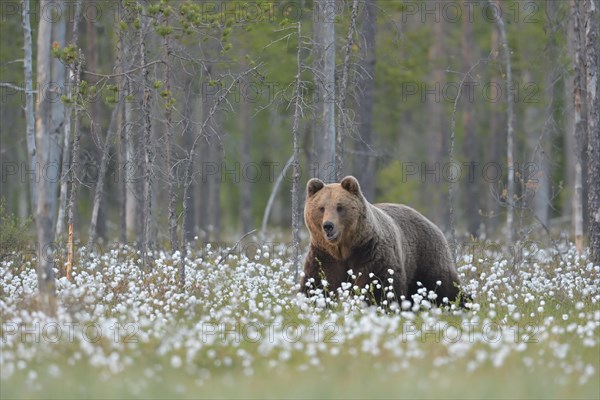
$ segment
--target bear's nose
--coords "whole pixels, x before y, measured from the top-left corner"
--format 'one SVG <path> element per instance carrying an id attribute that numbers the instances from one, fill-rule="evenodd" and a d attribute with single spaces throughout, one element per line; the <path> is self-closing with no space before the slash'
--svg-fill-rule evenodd
<path id="1" fill-rule="evenodd" d="M 323 228 L 325 232 L 329 235 L 329 234 L 333 232 L 334 226 L 333 222 L 329 221 L 327 221 L 323 224 Z"/>

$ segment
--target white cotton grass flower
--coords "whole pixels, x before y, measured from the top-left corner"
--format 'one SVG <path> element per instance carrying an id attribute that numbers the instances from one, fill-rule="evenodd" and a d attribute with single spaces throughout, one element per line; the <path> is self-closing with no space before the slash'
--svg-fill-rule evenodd
<path id="1" fill-rule="evenodd" d="M 26 378 L 28 370 L 64 379 L 64 372 L 54 367 L 64 356 L 59 351 L 66 350 L 65 368 L 89 368 L 107 382 L 149 361 L 141 348 L 156 348 L 155 354 L 159 359 L 143 367 L 141 378 L 149 382 L 172 368 L 183 374 L 192 374 L 199 385 L 211 385 L 213 367 L 228 375 L 233 369 L 252 375 L 260 364 L 270 368 L 288 368 L 287 360 L 298 360 L 296 366 L 307 370 L 324 366 L 323 357 L 337 356 L 344 363 L 348 358 L 389 354 L 386 363 L 373 367 L 396 372 L 424 364 L 430 350 L 421 338 L 450 323 L 454 328 L 440 330 L 450 335 L 436 343 L 443 355 L 430 360 L 432 380 L 459 363 L 475 371 L 488 365 L 504 368 L 516 361 L 530 371 L 542 365 L 568 383 L 591 382 L 598 369 L 597 365 L 581 356 L 581 351 L 595 351 L 600 343 L 597 333 L 600 326 L 600 282 L 594 265 L 578 255 L 574 246 L 562 249 L 565 262 L 550 270 L 551 261 L 540 260 L 541 254 L 530 254 L 530 263 L 519 264 L 517 269 L 501 255 L 484 255 L 481 262 L 459 263 L 458 270 L 464 291 L 474 297 L 468 308 L 458 307 L 440 293 L 441 281 L 434 288 L 417 285 L 418 293 L 394 293 L 391 279 L 399 280 L 384 268 L 381 279 L 371 272 L 363 271 L 364 279 L 354 282 L 350 279 L 362 266 L 346 275 L 347 281 L 334 288 L 322 275 L 307 279 L 309 298 L 297 292 L 302 284 L 295 280 L 294 266 L 278 248 L 262 247 L 259 261 L 240 253 L 224 256 L 231 250 L 216 244 L 195 243 L 197 250 L 190 246 L 186 259 L 186 284 L 182 289 L 177 286 L 178 257 L 160 249 L 154 253 L 155 267 L 144 271 L 136 249 L 123 246 L 103 252 L 97 250 L 90 263 L 73 270 L 73 281 L 58 280 L 56 290 L 60 302 L 55 319 L 49 320 L 41 313 L 22 307 L 23 299 L 36 295 L 37 279 L 33 262 L 16 269 L 14 260 L 0 260 L 0 285 L 3 289 L 2 311 L 4 319 L 29 327 L 50 322 L 93 321 L 102 329 L 103 340 L 96 342 L 77 339 L 82 333 L 76 330 L 74 342 L 51 346 L 21 341 L 18 332 L 13 336 L 6 325 L 0 360 L 0 380 L 10 385 L 14 373 Z M 498 341 L 492 342 L 496 330 L 483 334 L 485 324 L 495 324 L 502 333 Z M 34 361 L 39 357 L 49 361 L 36 368 Z M 58 334 L 48 327 L 43 335 L 53 337 Z M 284 335 L 284 327 L 293 321 L 295 325 Z M 555 302 L 557 293 L 570 301 Z M 69 327 L 61 325 L 64 339 Z M 374 304 L 374 296 L 380 296 L 380 305 Z M 206 248 L 215 252 L 211 258 Z M 215 261 L 222 254 L 222 262 Z"/>
<path id="2" fill-rule="evenodd" d="M 401 305 L 402 310 L 406 310 L 410 309 L 411 305 L 411 302 L 407 300 L 402 300 Z"/>

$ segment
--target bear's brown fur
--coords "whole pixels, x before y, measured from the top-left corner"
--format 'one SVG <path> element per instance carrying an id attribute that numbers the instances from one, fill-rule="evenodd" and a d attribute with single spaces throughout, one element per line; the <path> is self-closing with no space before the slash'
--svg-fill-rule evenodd
<path id="1" fill-rule="evenodd" d="M 389 285 L 387 279 L 393 277 L 394 300 L 399 301 L 402 295 L 409 301 L 419 288 L 418 281 L 426 288 L 436 292 L 438 303 L 444 296 L 453 302 L 459 295 L 459 278 L 450 254 L 449 247 L 443 234 L 437 226 L 415 210 L 405 205 L 385 203 L 371 205 L 362 194 L 358 181 L 353 176 L 347 176 L 340 183 L 326 184 L 314 177 L 307 184 L 307 194 L 304 213 L 305 223 L 310 233 L 310 248 L 306 258 L 301 286 L 301 291 L 310 296 L 314 289 L 323 289 L 322 278 L 327 280 L 327 291 L 336 291 L 345 281 L 353 281 L 347 271 L 351 269 L 356 278 L 352 283 L 360 288 L 369 287 L 376 303 L 380 303 L 384 298 L 383 288 L 375 290 L 370 286 L 375 276 L 384 287 Z M 389 276 L 388 269 L 393 270 L 393 275 Z"/>

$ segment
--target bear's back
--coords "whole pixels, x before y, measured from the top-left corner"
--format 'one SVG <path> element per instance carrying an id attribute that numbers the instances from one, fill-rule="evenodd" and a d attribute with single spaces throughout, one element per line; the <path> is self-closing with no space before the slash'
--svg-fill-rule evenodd
<path id="1" fill-rule="evenodd" d="M 435 232 L 436 236 L 443 235 L 440 229 L 428 219 L 416 210 L 408 206 L 402 204 L 388 203 L 379 203 L 374 205 L 375 207 L 383 211 L 395 221 L 402 230 L 405 235 L 411 235 L 411 233 L 424 233 L 430 235 Z"/>
<path id="2" fill-rule="evenodd" d="M 390 203 L 379 203 L 373 205 L 382 211 L 392 218 L 400 229 L 404 240 L 406 241 L 408 246 L 403 247 L 410 250 L 409 254 L 405 254 L 405 267 L 409 281 L 414 280 L 418 280 L 425 284 L 432 285 L 429 281 L 434 278 L 426 275 L 428 271 L 441 269 L 447 271 L 452 268 L 452 262 L 447 242 L 441 230 L 432 222 L 416 210 L 406 205 Z M 418 269 L 419 273 L 415 273 Z"/>

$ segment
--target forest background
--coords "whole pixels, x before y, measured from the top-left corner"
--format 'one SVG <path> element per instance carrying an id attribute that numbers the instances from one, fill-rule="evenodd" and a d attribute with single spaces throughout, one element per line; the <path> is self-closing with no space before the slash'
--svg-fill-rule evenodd
<path id="1" fill-rule="evenodd" d="M 195 242 L 233 241 L 261 226 L 278 227 L 288 236 L 293 209 L 302 214 L 301 187 L 313 175 L 331 182 L 348 173 L 357 176 L 369 201 L 402 202 L 418 209 L 448 233 L 458 232 L 458 242 L 499 237 L 502 242 L 540 237 L 551 242 L 576 240 L 580 249 L 588 226 L 588 182 L 597 182 L 589 172 L 588 139 L 599 136 L 587 124 L 586 28 L 589 20 L 597 26 L 598 12 L 588 15 L 585 2 L 573 1 L 200 1 L 54 1 L 2 3 L 0 67 L 2 99 L 0 132 L 3 180 L 0 191 L 6 213 L 25 219 L 38 215 L 38 244 L 64 241 L 72 225 L 76 242 L 101 244 L 118 240 L 144 247 L 178 247 Z M 29 16 L 29 40 L 24 14 Z"/>

